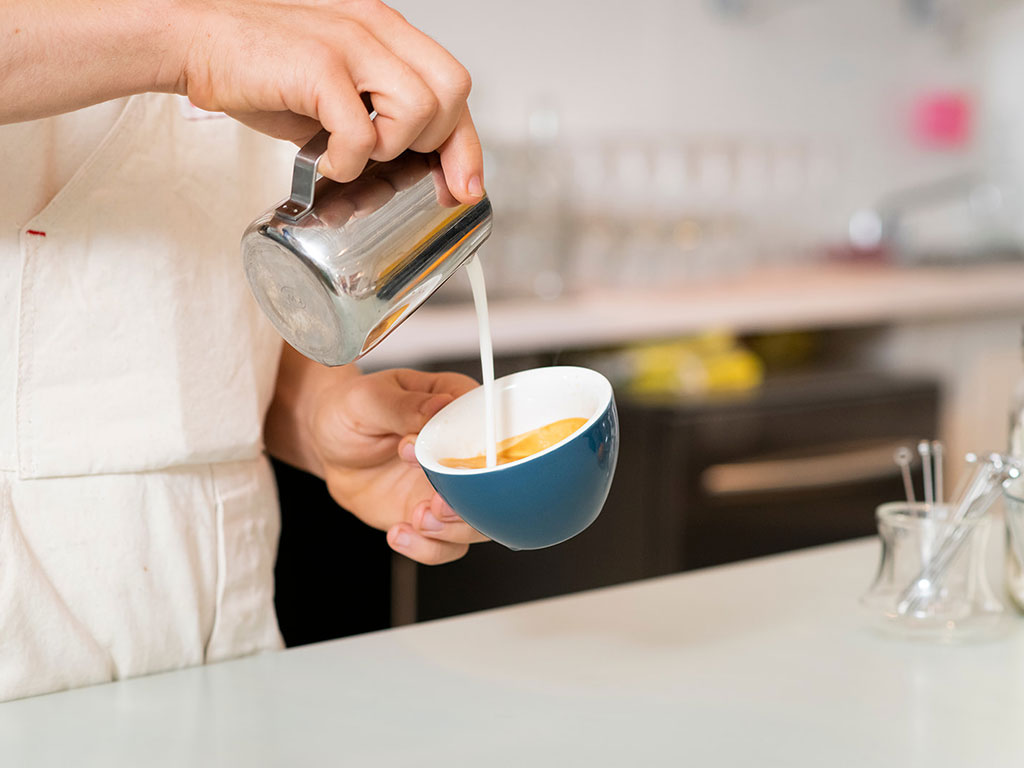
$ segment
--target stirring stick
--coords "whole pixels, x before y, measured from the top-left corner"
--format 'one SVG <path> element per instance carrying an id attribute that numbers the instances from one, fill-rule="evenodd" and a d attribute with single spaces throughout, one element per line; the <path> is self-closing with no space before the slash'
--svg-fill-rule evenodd
<path id="1" fill-rule="evenodd" d="M 972 477 L 973 468 L 979 463 L 980 457 L 975 453 L 969 452 L 964 455 L 964 461 L 968 466 L 961 474 L 954 493 L 950 498 L 951 503 L 957 504 L 967 491 L 970 482 Z"/>
<path id="2" fill-rule="evenodd" d="M 909 503 L 915 503 L 915 496 L 910 469 L 910 464 L 912 459 L 912 455 L 910 449 L 906 447 L 899 447 L 894 454 L 894 460 L 900 468 L 902 476 L 906 496 Z"/>
<path id="3" fill-rule="evenodd" d="M 932 468 L 931 465 L 931 453 L 930 442 L 923 440 L 919 442 L 917 449 L 922 461 L 923 479 L 923 487 L 925 504 L 930 508 L 933 504 Z"/>
<path id="4" fill-rule="evenodd" d="M 935 503 L 940 505 L 944 503 L 943 472 L 943 446 L 942 442 L 937 440 L 932 442 L 932 450 L 935 466 L 934 480 L 935 484 Z"/>
<path id="5" fill-rule="evenodd" d="M 483 269 L 478 256 L 474 255 L 466 263 L 467 273 L 471 284 L 475 308 L 477 313 L 485 410 L 485 445 L 486 467 L 496 467 L 496 423 L 493 387 L 494 378 L 493 355 Z"/>
<path id="6" fill-rule="evenodd" d="M 926 563 L 931 561 L 933 554 L 934 526 L 935 512 L 932 479 L 932 472 L 930 444 L 927 440 L 923 440 L 918 443 L 917 450 L 921 460 L 923 479 L 923 490 L 924 506 L 922 524 L 923 528 L 926 533 L 921 540 L 921 560 Z"/>

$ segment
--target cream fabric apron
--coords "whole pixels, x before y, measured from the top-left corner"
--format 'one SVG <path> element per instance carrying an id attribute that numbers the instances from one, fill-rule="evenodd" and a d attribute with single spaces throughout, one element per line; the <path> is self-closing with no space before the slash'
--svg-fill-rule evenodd
<path id="1" fill-rule="evenodd" d="M 281 646 L 272 600 L 279 517 L 272 473 L 262 452 L 261 427 L 273 390 L 281 342 L 248 295 L 237 246 L 245 224 L 287 190 L 291 146 L 253 133 L 229 119 L 201 119 L 176 96 L 148 94 L 60 118 L 63 142 L 53 120 L 0 129 L 0 272 L 0 700 L 210 661 Z M 68 157 L 81 164 L 56 191 L 45 188 Z"/>

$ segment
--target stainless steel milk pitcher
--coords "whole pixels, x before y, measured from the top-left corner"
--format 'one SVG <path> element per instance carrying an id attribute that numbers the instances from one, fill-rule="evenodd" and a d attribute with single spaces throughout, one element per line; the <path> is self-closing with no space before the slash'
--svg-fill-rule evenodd
<path id="1" fill-rule="evenodd" d="M 437 154 L 407 152 L 390 162 L 371 162 L 356 180 L 342 184 L 317 176 L 316 165 L 326 150 L 328 133 L 323 130 L 296 153 L 290 198 L 252 222 L 241 239 L 245 273 L 258 303 L 283 338 L 305 356 L 331 366 L 356 361 L 402 323 L 467 260 L 490 234 L 493 212 L 486 196 L 471 206 L 459 203 L 449 193 Z"/>

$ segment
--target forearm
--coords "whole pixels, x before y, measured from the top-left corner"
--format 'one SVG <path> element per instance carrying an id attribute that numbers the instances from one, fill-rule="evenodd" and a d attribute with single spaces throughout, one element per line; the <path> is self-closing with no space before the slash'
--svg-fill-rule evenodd
<path id="1" fill-rule="evenodd" d="M 126 95 L 148 91 L 178 91 L 189 17 L 182 4 L 171 0 L 0 0 L 0 124 L 24 121 L 68 111 Z"/>
<path id="2" fill-rule="evenodd" d="M 324 473 L 321 461 L 313 447 L 312 427 L 317 405 L 323 392 L 331 388 L 361 375 L 356 365 L 328 368 L 303 356 L 284 343 L 274 396 L 266 417 L 264 434 L 266 447 L 271 455 L 289 464 L 322 477 Z"/>

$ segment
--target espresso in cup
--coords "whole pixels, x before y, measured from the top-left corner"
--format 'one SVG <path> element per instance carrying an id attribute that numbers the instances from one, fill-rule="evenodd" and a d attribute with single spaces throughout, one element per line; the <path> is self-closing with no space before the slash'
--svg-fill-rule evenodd
<path id="1" fill-rule="evenodd" d="M 501 465 L 523 459 L 557 444 L 579 430 L 589 420 L 584 418 L 565 418 L 498 442 L 496 448 L 496 464 Z M 485 453 L 466 458 L 442 458 L 439 463 L 447 467 L 457 469 L 479 469 L 487 467 L 487 457 Z"/>

